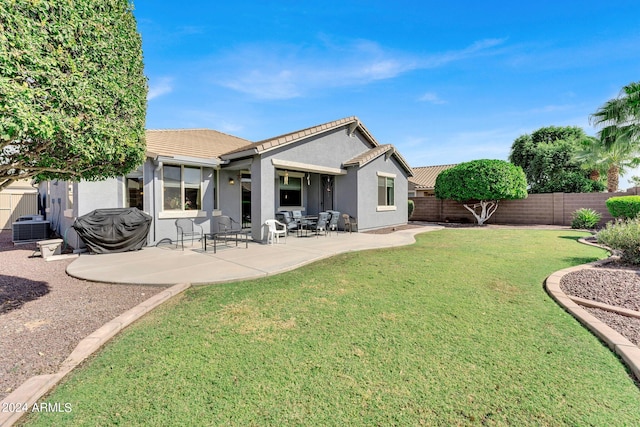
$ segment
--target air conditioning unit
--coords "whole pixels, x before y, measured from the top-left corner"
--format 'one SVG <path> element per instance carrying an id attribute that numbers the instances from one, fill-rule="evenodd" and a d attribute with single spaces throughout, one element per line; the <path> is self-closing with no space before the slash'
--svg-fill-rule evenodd
<path id="1" fill-rule="evenodd" d="M 37 215 L 29 215 L 21 216 L 15 220 L 17 221 L 15 222 L 28 221 L 43 221 L 44 219 L 43 215 L 39 215 L 35 214 Z"/>
<path id="2" fill-rule="evenodd" d="M 13 243 L 25 243 L 49 239 L 50 221 L 26 220 L 20 220 L 12 224 L 12 239 Z"/>

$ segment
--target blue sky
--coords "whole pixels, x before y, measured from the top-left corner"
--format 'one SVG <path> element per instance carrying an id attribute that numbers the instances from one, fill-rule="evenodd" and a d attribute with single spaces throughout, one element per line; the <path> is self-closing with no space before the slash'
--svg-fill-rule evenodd
<path id="1" fill-rule="evenodd" d="M 261 1 L 206 1 L 160 2 L 156 0 L 137 0 L 134 11 L 142 37 L 146 73 L 150 84 L 147 129 L 210 128 L 255 141 L 349 116 L 358 116 L 381 144 L 393 143 L 412 166 L 447 164 L 483 158 L 506 159 L 513 139 L 544 126 L 581 126 L 590 135 L 597 131 L 589 125 L 589 115 L 628 83 L 640 80 L 640 1 L 448 1 L 309 1 L 305 0 Z"/>

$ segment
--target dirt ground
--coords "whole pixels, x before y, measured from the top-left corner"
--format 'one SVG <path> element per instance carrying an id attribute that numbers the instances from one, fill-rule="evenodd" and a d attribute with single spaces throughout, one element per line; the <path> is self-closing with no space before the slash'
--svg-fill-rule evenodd
<path id="1" fill-rule="evenodd" d="M 119 285 L 89 282 L 72 278 L 64 272 L 71 260 L 46 262 L 36 252 L 36 244 L 12 245 L 10 231 L 1 231 L 0 236 L 0 401 L 31 376 L 57 372 L 60 365 L 73 350 L 78 342 L 109 321 L 164 289 L 159 287 Z"/>

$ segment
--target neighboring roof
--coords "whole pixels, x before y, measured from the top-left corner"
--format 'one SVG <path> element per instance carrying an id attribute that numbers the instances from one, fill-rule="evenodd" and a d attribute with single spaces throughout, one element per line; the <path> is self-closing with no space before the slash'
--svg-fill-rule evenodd
<path id="1" fill-rule="evenodd" d="M 435 182 L 438 175 L 443 171 L 451 168 L 456 166 L 456 164 L 450 164 L 446 165 L 441 165 L 422 167 L 417 167 L 413 168 L 413 176 L 409 178 L 409 181 L 415 185 L 415 189 L 419 190 L 423 190 L 432 189 L 435 187 Z"/>
<path id="2" fill-rule="evenodd" d="M 323 124 L 267 139 L 230 151 L 221 156 L 224 159 L 234 159 L 247 156 L 264 153 L 273 149 L 296 143 L 314 136 L 334 130 L 345 126 L 349 126 L 349 134 L 353 134 L 357 128 L 362 133 L 372 146 L 373 148 L 352 159 L 348 160 L 344 165 L 361 165 L 365 164 L 384 153 L 388 151 L 393 150 L 390 155 L 394 156 L 411 177 L 412 169 L 406 161 L 395 149 L 392 145 L 380 145 L 368 130 L 359 120 L 356 116 L 352 116 Z M 360 163 L 364 159 L 364 163 Z"/>
<path id="3" fill-rule="evenodd" d="M 208 159 L 219 157 L 224 153 L 234 150 L 240 147 L 250 145 L 250 141 L 213 130 L 205 129 L 169 129 L 165 130 L 146 130 L 147 155 L 152 156 L 185 156 L 197 158 Z"/>
<path id="4" fill-rule="evenodd" d="M 10 193 L 15 192 L 13 193 L 37 192 L 37 189 L 32 186 L 31 183 L 32 181 L 29 179 L 25 179 L 21 180 L 17 180 L 13 182 L 6 187 L 0 191 L 5 191 L 6 193 Z"/>

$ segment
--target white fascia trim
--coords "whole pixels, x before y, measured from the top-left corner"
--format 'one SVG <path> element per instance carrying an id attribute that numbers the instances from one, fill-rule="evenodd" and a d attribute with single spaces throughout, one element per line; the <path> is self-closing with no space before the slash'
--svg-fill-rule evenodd
<path id="1" fill-rule="evenodd" d="M 377 175 L 377 176 L 381 177 L 396 178 L 397 176 L 398 175 L 390 173 L 384 172 L 379 172 L 378 170 Z"/>
<path id="2" fill-rule="evenodd" d="M 182 165 L 187 166 L 192 166 L 207 167 L 214 168 L 220 165 L 220 161 L 216 158 L 206 159 L 184 156 L 159 156 L 155 158 L 155 162 L 160 162 L 170 164 Z"/>
<path id="3" fill-rule="evenodd" d="M 322 173 L 326 174 L 339 175 L 347 175 L 347 169 L 329 167 L 305 163 L 289 161 L 286 160 L 272 159 L 272 165 L 277 168 L 281 168 L 289 170 L 293 170 L 305 172 Z"/>

